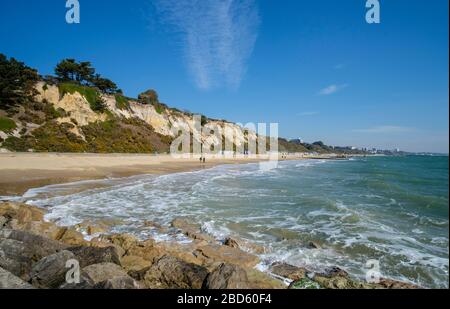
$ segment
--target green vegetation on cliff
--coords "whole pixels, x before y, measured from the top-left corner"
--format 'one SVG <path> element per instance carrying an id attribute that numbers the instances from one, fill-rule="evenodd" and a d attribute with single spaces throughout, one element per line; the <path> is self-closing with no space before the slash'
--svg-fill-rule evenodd
<path id="1" fill-rule="evenodd" d="M 130 109 L 130 106 L 128 98 L 120 94 L 116 94 L 115 97 L 116 103 L 116 107 L 122 110 L 126 110 Z"/>
<path id="2" fill-rule="evenodd" d="M 92 110 L 98 112 L 102 112 L 106 110 L 105 104 L 102 99 L 98 91 L 94 88 L 73 83 L 59 83 L 58 86 L 61 98 L 67 93 L 73 94 L 77 92 L 83 96 L 89 103 Z"/>
<path id="3" fill-rule="evenodd" d="M 16 124 L 12 119 L 5 117 L 0 117 L 0 131 L 6 132 L 7 133 L 11 132 L 17 128 Z"/>
<path id="4" fill-rule="evenodd" d="M 172 137 L 158 134 L 149 123 L 162 123 L 163 128 L 157 127 L 161 133 L 173 129 L 173 121 L 183 122 L 188 117 L 193 117 L 192 113 L 171 108 L 159 101 L 158 91 L 150 89 L 141 93 L 137 99 L 131 99 L 124 95 L 114 82 L 98 74 L 90 62 L 80 62 L 73 59 L 64 59 L 55 66 L 55 76 L 40 77 L 37 71 L 12 58 L 0 54 L 0 130 L 7 135 L 0 142 L 0 147 L 15 151 L 66 152 L 108 152 L 131 153 L 168 152 Z M 320 141 L 309 145 L 299 140 L 289 141 L 280 137 L 278 143 L 280 152 L 286 152 L 349 153 L 348 147 L 340 149 L 327 146 Z M 69 107 L 67 111 L 61 108 L 55 109 L 55 102 L 48 102 L 44 97 L 54 101 L 53 91 L 56 84 L 61 100 L 67 94 L 80 94 L 86 101 L 92 111 L 103 114 L 99 117 L 84 115 L 85 110 L 74 105 L 74 110 Z M 134 113 L 130 106 L 131 100 L 133 104 L 151 105 L 162 117 L 156 121 L 147 119 L 153 115 L 144 109 Z M 115 108 L 130 112 L 127 119 L 115 110 L 108 108 L 106 101 L 111 102 L 112 98 L 115 102 Z M 223 120 L 214 120 L 201 114 L 201 125 L 204 126 L 211 122 L 227 122 Z M 38 81 L 45 81 L 40 97 L 35 88 Z M 105 114 L 107 120 L 94 122 L 84 125 L 78 124 L 105 118 Z M 248 140 L 244 145 L 244 150 L 248 151 Z M 248 139 L 248 133 L 244 132 L 244 139 Z M 17 133 L 13 137 L 12 132 L 18 128 Z M 233 151 L 237 148 L 233 140 Z M 71 105 L 71 100 L 67 100 L 67 104 Z M 226 136 L 222 136 L 223 142 Z M 147 122 L 140 119 L 145 118 Z"/>
<path id="5" fill-rule="evenodd" d="M 144 122 L 136 119 L 123 119 L 114 117 L 109 120 L 102 122 L 92 123 L 86 126 L 81 126 L 81 131 L 86 139 L 83 139 L 71 131 L 75 126 L 69 123 L 64 123 L 60 124 L 55 121 L 49 121 L 29 134 L 19 138 L 15 137 L 9 137 L 4 141 L 3 146 L 9 150 L 23 152 L 32 149 L 39 152 L 77 152 L 104 153 L 142 153 L 167 152 L 172 139 L 154 132 L 153 128 Z"/>
<path id="6" fill-rule="evenodd" d="M 82 127 L 82 131 L 85 136 L 86 142 L 88 146 L 88 152 L 101 153 L 113 152 L 120 153 L 141 153 L 164 152 L 168 152 L 172 139 L 154 132 L 153 128 L 143 121 L 136 119 L 124 119 L 115 118 L 102 122 L 96 122 Z"/>

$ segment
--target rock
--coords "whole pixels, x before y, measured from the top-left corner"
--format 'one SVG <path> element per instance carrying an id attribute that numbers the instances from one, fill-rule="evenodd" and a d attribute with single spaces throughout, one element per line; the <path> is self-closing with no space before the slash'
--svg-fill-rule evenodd
<path id="1" fill-rule="evenodd" d="M 80 275 L 80 282 L 78 283 L 68 283 L 66 282 L 62 284 L 59 288 L 60 289 L 94 289 L 96 284 L 89 278 L 86 275 L 82 273 Z"/>
<path id="2" fill-rule="evenodd" d="M 124 256 L 121 260 L 122 266 L 132 278 L 133 278 L 140 281 L 144 278 L 146 272 L 148 271 L 152 264 L 152 262 L 145 259 L 139 256 Z"/>
<path id="3" fill-rule="evenodd" d="M 101 234 L 107 232 L 107 229 L 101 227 L 95 226 L 88 226 L 86 230 L 87 234 L 91 236 L 95 234 Z"/>
<path id="4" fill-rule="evenodd" d="M 379 282 L 379 283 L 374 284 L 378 287 L 384 288 L 387 289 L 419 289 L 422 288 L 418 286 L 410 283 L 403 282 L 390 279 L 382 278 L 381 278 Z"/>
<path id="5" fill-rule="evenodd" d="M 314 241 L 310 241 L 307 246 L 310 249 L 321 249 L 321 247 L 318 243 Z"/>
<path id="6" fill-rule="evenodd" d="M 185 219 L 181 218 L 177 218 L 172 221 L 171 225 L 176 228 L 180 230 L 183 234 L 193 239 L 207 241 L 213 243 L 217 241 L 211 236 L 207 234 L 202 232 L 201 229 L 200 225 L 191 222 Z"/>
<path id="7" fill-rule="evenodd" d="M 244 268 L 251 268 L 255 266 L 260 262 L 258 257 L 235 248 L 213 244 L 208 245 L 200 246 L 193 252 L 196 257 L 203 260 L 204 264 L 220 263 L 224 262 L 240 266 Z"/>
<path id="8" fill-rule="evenodd" d="M 289 264 L 276 262 L 271 265 L 269 271 L 274 274 L 281 277 L 296 281 L 303 279 L 306 275 L 308 271 L 304 268 L 294 266 Z"/>
<path id="9" fill-rule="evenodd" d="M 204 283 L 204 288 L 209 289 L 249 289 L 249 282 L 246 271 L 242 268 L 238 266 L 230 264 L 223 263 L 208 275 Z"/>
<path id="10" fill-rule="evenodd" d="M 148 248 L 154 257 L 153 262 L 157 261 L 162 257 L 166 255 L 173 256 L 178 258 L 186 262 L 198 265 L 207 267 L 209 270 L 209 265 L 206 265 L 204 257 L 196 257 L 193 252 L 201 246 L 207 245 L 207 242 L 194 240 L 193 242 L 187 243 L 182 244 L 174 242 L 163 242 L 155 244 L 155 246 L 151 248 Z M 210 270 L 214 269 L 219 263 L 214 264 Z"/>
<path id="11" fill-rule="evenodd" d="M 321 287 L 329 289 L 366 289 L 373 288 L 373 286 L 367 283 L 351 279 L 346 271 L 338 267 L 334 266 L 326 269 L 323 273 L 321 273 L 314 275 L 313 280 L 318 283 L 319 283 Z"/>
<path id="12" fill-rule="evenodd" d="M 200 289 L 208 273 L 206 268 L 194 264 L 188 263 L 178 258 L 170 256 L 164 256 L 154 263 L 144 276 L 144 282 L 147 287 L 153 289 Z"/>
<path id="13" fill-rule="evenodd" d="M 154 241 L 152 240 L 148 240 L 146 241 L 137 243 L 134 245 L 130 246 L 125 255 L 126 256 L 138 256 L 150 262 L 152 262 L 156 259 L 160 258 L 163 254 L 163 252 L 159 246 L 156 246 Z"/>
<path id="14" fill-rule="evenodd" d="M 102 234 L 106 233 L 114 222 L 115 221 L 111 222 L 108 220 L 98 220 L 94 221 L 85 221 L 73 227 L 77 230 L 90 236 Z"/>
<path id="15" fill-rule="evenodd" d="M 44 221 L 44 215 L 45 213 L 42 209 L 24 204 L 16 203 L 0 203 L 0 215 L 7 220 L 1 224 L 5 227 L 16 230 L 21 230 L 30 232 L 37 235 L 56 240 L 61 233 L 61 228 L 53 223 Z"/>
<path id="16" fill-rule="evenodd" d="M 294 281 L 290 284 L 289 289 L 320 289 L 320 285 L 317 283 L 308 278 L 305 277 L 298 280 Z"/>
<path id="17" fill-rule="evenodd" d="M 114 278 L 119 277 L 128 277 L 127 273 L 119 266 L 113 263 L 102 263 L 90 265 L 82 269 L 82 276 L 86 278 L 95 285 Z"/>
<path id="18" fill-rule="evenodd" d="M 326 268 L 324 272 L 319 275 L 321 276 L 330 278 L 337 277 L 348 277 L 348 273 L 344 270 L 338 267 L 334 266 L 332 267 Z"/>
<path id="19" fill-rule="evenodd" d="M 247 275 L 249 280 L 249 284 L 251 289 L 286 289 L 286 285 L 281 281 L 277 279 L 271 277 L 265 273 L 264 273 L 253 268 L 251 269 L 247 269 Z"/>
<path id="20" fill-rule="evenodd" d="M 371 284 L 365 283 L 350 279 L 351 278 L 339 276 L 331 277 L 326 277 L 318 275 L 317 275 L 312 279 L 316 282 L 323 288 L 330 289 L 370 289 L 374 287 Z"/>
<path id="21" fill-rule="evenodd" d="M 33 285 L 38 288 L 57 288 L 64 283 L 66 274 L 69 269 L 66 266 L 66 262 L 71 259 L 75 259 L 75 255 L 71 252 L 66 250 L 64 250 L 57 253 L 45 257 L 33 266 L 30 276 L 31 276 L 31 281 Z"/>
<path id="22" fill-rule="evenodd" d="M 76 247 L 71 247 L 67 249 L 73 253 L 76 257 L 79 262 L 81 268 L 94 264 L 107 263 L 112 263 L 116 264 L 120 266 L 121 264 L 120 260 L 119 255 L 116 248 L 112 246 L 106 247 L 94 247 L 78 246 Z"/>
<path id="23" fill-rule="evenodd" d="M 239 243 L 237 241 L 230 237 L 229 237 L 225 239 L 224 244 L 224 245 L 234 248 L 240 249 Z"/>
<path id="24" fill-rule="evenodd" d="M 97 289 L 140 289 L 141 287 L 139 283 L 137 282 L 132 278 L 128 276 L 124 276 L 120 277 L 115 277 L 99 283 L 92 288 Z"/>
<path id="25" fill-rule="evenodd" d="M 2 216 L 0 216 L 0 229 L 4 227 L 8 221 L 8 219 L 6 217 Z"/>
<path id="26" fill-rule="evenodd" d="M 152 221 L 146 220 L 145 220 L 143 224 L 146 227 L 148 227 L 156 229 L 162 231 L 166 229 L 160 224 Z"/>
<path id="27" fill-rule="evenodd" d="M 61 232 L 61 234 L 57 240 L 58 240 L 68 245 L 75 246 L 84 246 L 88 245 L 88 242 L 86 241 L 81 233 L 72 228 L 64 227 Z"/>
<path id="28" fill-rule="evenodd" d="M 267 249 L 264 247 L 253 243 L 246 240 L 235 237 L 227 237 L 224 241 L 224 245 L 227 246 L 243 250 L 257 254 L 260 254 L 267 253 Z"/>
<path id="29" fill-rule="evenodd" d="M 49 239 L 23 231 L 16 230 L 2 229 L 0 232 L 0 266 L 17 276 L 27 281 L 29 280 L 29 272 L 31 271 L 32 265 L 47 256 L 58 252 L 66 248 L 64 245 Z"/>
<path id="30" fill-rule="evenodd" d="M 18 224 L 24 224 L 28 222 L 35 221 L 44 221 L 43 216 L 44 218 L 45 211 L 36 207 L 24 204 L 18 203 L 6 202 L 4 203 L 0 203 L 0 215 L 10 219 L 16 219 Z"/>
<path id="31" fill-rule="evenodd" d="M 107 241 L 113 244 L 122 247 L 125 252 L 123 253 L 126 253 L 131 247 L 136 246 L 139 242 L 139 240 L 135 237 L 131 235 L 127 234 L 113 234 L 115 235 L 110 235 L 102 237 L 99 239 Z"/>
<path id="32" fill-rule="evenodd" d="M 89 241 L 88 246 L 101 248 L 110 247 L 114 247 L 116 250 L 119 257 L 121 257 L 125 254 L 125 250 L 123 248 L 108 241 L 102 240 L 102 238 L 100 237 L 96 237 L 92 239 Z"/>
<path id="33" fill-rule="evenodd" d="M 19 227 L 18 228 L 15 224 L 11 224 L 12 229 L 18 229 L 22 230 L 51 239 L 55 240 L 59 240 L 64 232 L 65 228 L 60 227 L 50 222 L 33 221 L 25 224 Z"/>
<path id="34" fill-rule="evenodd" d="M 0 267 L 0 289 L 33 289 L 33 286 L 6 270 Z"/>
<path id="35" fill-rule="evenodd" d="M 356 280 L 349 277 L 348 273 L 341 269 L 337 267 L 331 267 L 333 268 L 326 269 L 324 273 L 320 274 L 316 274 L 313 278 L 314 281 L 318 283 L 321 287 L 329 289 L 414 289 L 421 288 L 413 284 L 398 281 L 389 279 L 381 278 L 379 283 L 369 283 Z"/>

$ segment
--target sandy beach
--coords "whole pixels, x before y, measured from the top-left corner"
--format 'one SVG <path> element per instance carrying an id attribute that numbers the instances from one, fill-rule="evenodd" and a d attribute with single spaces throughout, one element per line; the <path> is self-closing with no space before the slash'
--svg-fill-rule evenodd
<path id="1" fill-rule="evenodd" d="M 223 157 L 208 157 L 205 163 L 200 163 L 198 157 L 190 158 L 175 158 L 170 155 L 130 154 L 88 154 L 56 153 L 0 153 L 0 195 L 21 195 L 29 189 L 48 185 L 92 179 L 100 179 L 110 177 L 126 177 L 143 174 L 163 174 L 190 171 L 204 169 L 223 164 L 234 164 L 258 162 L 263 160 L 267 160 L 267 156 L 227 158 Z M 291 155 L 286 159 L 302 159 L 298 156 Z"/>

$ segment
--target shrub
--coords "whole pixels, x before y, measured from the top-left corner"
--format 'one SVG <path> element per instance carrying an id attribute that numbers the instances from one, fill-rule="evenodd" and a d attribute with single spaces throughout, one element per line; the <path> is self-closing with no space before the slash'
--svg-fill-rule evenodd
<path id="1" fill-rule="evenodd" d="M 159 103 L 158 95 L 156 91 L 152 89 L 151 89 L 139 94 L 138 99 L 140 103 L 145 104 L 154 104 Z"/>
<path id="2" fill-rule="evenodd" d="M 33 139 L 29 137 L 25 137 L 19 138 L 12 136 L 13 137 L 9 137 L 3 142 L 2 147 L 3 147 L 11 151 L 25 152 L 33 148 L 34 144 L 33 143 Z"/>
<path id="3" fill-rule="evenodd" d="M 94 123 L 81 127 L 85 136 L 89 152 L 102 153 L 112 152 L 117 153 L 151 153 L 156 151 L 161 152 L 167 151 L 172 140 L 155 132 L 152 127 L 143 121 L 136 119 L 125 119 L 113 118 L 107 121 Z"/>
<path id="4" fill-rule="evenodd" d="M 15 122 L 12 119 L 4 117 L 0 117 L 0 131 L 2 131 L 6 133 L 9 133 L 15 130 L 17 126 Z"/>
<path id="5" fill-rule="evenodd" d="M 35 149 L 36 151 L 43 152 L 85 152 L 87 147 L 85 142 L 80 137 L 69 131 L 74 126 L 69 123 L 65 123 L 59 124 L 55 121 L 51 121 L 37 129 L 33 131 L 33 135 L 35 140 L 31 148 Z"/>
<path id="6" fill-rule="evenodd" d="M 120 94 L 116 94 L 115 97 L 116 102 L 116 106 L 117 108 L 122 110 L 126 110 L 130 109 L 130 106 L 129 101 L 127 98 Z"/>

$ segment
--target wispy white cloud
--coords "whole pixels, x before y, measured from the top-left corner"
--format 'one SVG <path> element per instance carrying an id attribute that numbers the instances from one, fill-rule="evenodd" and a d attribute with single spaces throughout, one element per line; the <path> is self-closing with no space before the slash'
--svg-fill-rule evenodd
<path id="1" fill-rule="evenodd" d="M 383 134 L 402 133 L 404 133 L 412 132 L 417 131 L 414 128 L 398 126 L 388 125 L 384 125 L 382 126 L 377 126 L 369 128 L 363 129 L 356 129 L 352 131 L 362 133 Z"/>
<path id="2" fill-rule="evenodd" d="M 317 115 L 320 113 L 316 111 L 309 111 L 307 112 L 303 112 L 296 114 L 299 116 L 312 116 Z"/>
<path id="3" fill-rule="evenodd" d="M 333 84 L 329 86 L 324 88 L 319 91 L 319 95 L 330 95 L 335 93 L 349 86 L 346 84 L 339 85 L 335 84 Z"/>
<path id="4" fill-rule="evenodd" d="M 253 51 L 257 37 L 259 22 L 259 15 L 255 0 L 152 0 L 160 19 L 167 24 L 174 26 L 175 30 L 181 34 L 181 44 L 188 66 L 197 86 L 202 89 L 207 89 L 224 84 L 233 88 L 238 88 L 246 71 L 248 60 Z"/>

